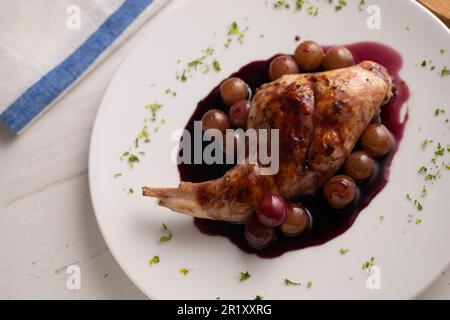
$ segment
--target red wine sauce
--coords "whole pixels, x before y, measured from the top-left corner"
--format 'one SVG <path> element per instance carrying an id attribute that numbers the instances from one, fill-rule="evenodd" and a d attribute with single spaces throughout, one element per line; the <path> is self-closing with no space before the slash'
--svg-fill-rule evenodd
<path id="1" fill-rule="evenodd" d="M 396 139 L 396 146 L 386 158 L 377 161 L 376 169 L 370 180 L 360 185 L 358 195 L 353 204 L 342 210 L 332 210 L 323 198 L 321 188 L 314 196 L 299 199 L 308 209 L 312 218 L 311 228 L 301 236 L 294 238 L 289 238 L 278 232 L 276 241 L 270 246 L 262 250 L 255 250 L 248 245 L 244 237 L 243 225 L 199 219 L 194 219 L 195 226 L 203 233 L 214 236 L 218 235 L 226 237 L 246 253 L 253 253 L 264 258 L 275 258 L 286 252 L 323 244 L 340 235 L 351 227 L 361 211 L 369 205 L 371 201 L 388 183 L 390 166 L 401 142 L 408 117 L 408 111 L 402 120 L 400 111 L 410 95 L 408 87 L 400 78 L 399 73 L 403 63 L 401 55 L 393 49 L 385 45 L 372 42 L 362 42 L 345 46 L 352 52 L 356 63 L 366 60 L 373 61 L 385 66 L 393 77 L 397 91 L 396 97 L 386 106 L 382 107 L 381 119 L 383 123 L 394 135 Z M 225 165 L 187 164 L 178 165 L 181 180 L 193 182 L 206 181 L 220 177 L 232 167 Z M 232 75 L 243 79 L 249 86 L 252 92 L 265 83 L 269 82 L 268 73 L 270 63 L 277 55 L 267 60 L 251 62 Z M 216 86 L 207 97 L 200 101 L 186 127 L 192 134 L 194 121 L 200 121 L 206 111 L 213 108 L 217 108 L 227 112 L 228 108 L 222 101 L 219 90 L 219 86 Z M 354 149 L 360 149 L 359 145 Z"/>

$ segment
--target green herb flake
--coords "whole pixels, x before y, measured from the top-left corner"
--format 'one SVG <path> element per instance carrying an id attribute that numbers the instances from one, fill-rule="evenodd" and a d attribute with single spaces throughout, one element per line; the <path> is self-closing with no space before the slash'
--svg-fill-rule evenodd
<path id="1" fill-rule="evenodd" d="M 419 202 L 417 202 L 417 209 L 418 211 L 422 211 L 423 209 L 423 207 L 421 203 Z"/>
<path id="2" fill-rule="evenodd" d="M 421 224 L 423 220 L 418 218 L 416 218 L 415 223 L 416 225 L 420 225 Z"/>
<path id="3" fill-rule="evenodd" d="M 364 270 L 370 270 L 374 265 L 375 267 L 375 257 L 372 256 L 369 260 L 363 263 L 362 268 Z"/>
<path id="4" fill-rule="evenodd" d="M 133 188 L 130 187 L 129 189 L 128 187 L 127 194 L 128 195 L 134 194 L 134 192 Z"/>
<path id="5" fill-rule="evenodd" d="M 411 194 L 406 194 L 406 196 L 407 200 L 412 201 L 412 199 L 410 195 Z"/>
<path id="6" fill-rule="evenodd" d="M 249 29 L 247 28 L 242 30 L 239 26 L 237 22 L 235 22 L 235 21 L 231 23 L 228 30 L 228 34 L 230 37 L 235 36 L 237 36 L 237 40 L 242 44 L 245 36 L 245 32 Z M 226 44 L 224 45 L 228 48 L 230 44 L 233 40 L 232 38 L 228 38 Z"/>
<path id="7" fill-rule="evenodd" d="M 444 66 L 442 70 L 440 72 L 441 77 L 449 76 L 450 75 L 450 71 L 447 66 Z"/>
<path id="8" fill-rule="evenodd" d="M 445 113 L 445 110 L 443 109 L 437 108 L 434 113 L 436 117 L 437 116 L 438 116 Z"/>
<path id="9" fill-rule="evenodd" d="M 340 248 L 340 252 L 343 256 L 344 255 L 349 252 L 349 249 L 347 248 Z"/>
<path id="10" fill-rule="evenodd" d="M 360 11 L 364 11 L 365 7 L 366 7 L 366 3 L 365 0 L 360 0 L 359 5 L 359 9 Z"/>
<path id="11" fill-rule="evenodd" d="M 445 53 L 445 49 L 440 49 L 440 53 L 443 54 Z"/>
<path id="12" fill-rule="evenodd" d="M 168 89 L 167 88 L 165 92 L 168 96 L 169 95 L 173 97 L 176 97 L 177 95 L 177 94 L 173 89 L 169 88 Z"/>
<path id="13" fill-rule="evenodd" d="M 216 59 L 213 62 L 213 66 L 216 71 L 221 71 L 222 69 L 220 62 Z"/>
<path id="14" fill-rule="evenodd" d="M 418 173 L 423 174 L 427 172 L 429 170 L 424 166 L 423 166 L 419 168 Z"/>
<path id="15" fill-rule="evenodd" d="M 239 276 L 239 281 L 242 282 L 247 280 L 250 279 L 252 275 L 247 271 L 245 272 L 241 272 Z"/>
<path id="16" fill-rule="evenodd" d="M 188 78 L 186 74 L 186 70 L 183 70 L 181 75 L 179 76 L 179 80 L 183 81 L 181 82 L 185 82 L 189 79 Z"/>
<path id="17" fill-rule="evenodd" d="M 214 53 L 214 49 L 210 47 L 206 48 L 204 51 L 205 55 L 210 56 L 212 56 Z"/>
<path id="18" fill-rule="evenodd" d="M 444 167 L 448 170 L 450 170 L 450 165 L 448 164 L 444 164 Z"/>
<path id="19" fill-rule="evenodd" d="M 305 2 L 303 1 L 305 0 L 296 0 L 296 10 L 302 10 L 303 7 Z"/>
<path id="20" fill-rule="evenodd" d="M 289 9 L 290 8 L 290 4 L 285 0 L 278 0 L 273 3 L 273 7 L 276 9 L 281 8 Z"/>
<path id="21" fill-rule="evenodd" d="M 155 265 L 159 263 L 160 261 L 160 257 L 158 256 L 154 256 L 149 262 L 149 266 L 152 267 L 150 266 Z"/>
<path id="22" fill-rule="evenodd" d="M 233 21 L 235 22 L 232 22 L 229 28 L 228 34 L 231 35 L 235 34 L 239 34 L 240 32 L 240 30 L 237 22 Z"/>
<path id="23" fill-rule="evenodd" d="M 259 295 L 256 295 L 255 299 L 253 300 L 263 300 L 263 296 Z"/>
<path id="24" fill-rule="evenodd" d="M 115 173 L 113 177 L 116 178 L 120 177 L 124 174 L 120 173 Z"/>
<path id="25" fill-rule="evenodd" d="M 442 147 L 440 143 L 439 142 L 436 150 L 435 153 L 436 156 L 443 156 L 445 152 L 445 148 Z"/>
<path id="26" fill-rule="evenodd" d="M 190 270 L 186 268 L 182 268 L 179 270 L 181 274 L 182 273 L 185 277 L 186 276 L 189 274 Z"/>
<path id="27" fill-rule="evenodd" d="M 346 0 L 339 0 L 338 4 L 335 7 L 335 11 L 338 11 L 343 10 L 341 9 L 347 5 Z"/>
<path id="28" fill-rule="evenodd" d="M 147 126 L 144 126 L 142 130 L 139 133 L 138 137 L 141 139 L 147 139 L 149 137 L 149 133 L 148 128 Z"/>
<path id="29" fill-rule="evenodd" d="M 427 61 L 425 60 L 423 60 L 421 64 L 422 67 L 426 67 L 427 65 Z"/>
<path id="30" fill-rule="evenodd" d="M 311 16 L 317 16 L 319 11 L 319 8 L 312 5 L 310 5 L 307 9 L 308 14 Z"/>
<path id="31" fill-rule="evenodd" d="M 173 235 L 171 231 L 169 230 L 168 226 L 164 223 L 162 223 L 162 231 L 164 234 L 164 235 L 160 237 L 160 242 L 167 242 L 171 240 Z"/>
<path id="32" fill-rule="evenodd" d="M 149 110 L 151 113 L 151 120 L 153 123 L 156 119 L 157 113 L 163 106 L 162 104 L 156 103 L 152 103 L 145 106 L 145 108 Z"/>
<path id="33" fill-rule="evenodd" d="M 422 189 L 421 196 L 423 198 L 425 198 L 427 196 L 428 192 L 428 191 L 425 185 L 424 185 Z"/>
<path id="34" fill-rule="evenodd" d="M 307 288 L 310 289 L 312 288 L 313 284 L 313 282 L 312 281 L 308 281 L 307 284 Z"/>
<path id="35" fill-rule="evenodd" d="M 133 154 L 129 154 L 128 159 L 128 163 L 129 163 L 132 168 L 134 164 L 140 162 L 140 160 L 137 156 Z"/>
<path id="36" fill-rule="evenodd" d="M 286 278 L 284 280 L 285 285 L 290 286 L 300 286 L 301 284 L 301 283 L 290 280 Z"/>

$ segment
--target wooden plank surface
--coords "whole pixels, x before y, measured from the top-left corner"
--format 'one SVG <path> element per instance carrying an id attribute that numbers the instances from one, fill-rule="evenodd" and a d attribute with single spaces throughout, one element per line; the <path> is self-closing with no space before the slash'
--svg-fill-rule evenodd
<path id="1" fill-rule="evenodd" d="M 421 3 L 440 18 L 449 28 L 450 26 L 450 0 L 417 0 Z"/>

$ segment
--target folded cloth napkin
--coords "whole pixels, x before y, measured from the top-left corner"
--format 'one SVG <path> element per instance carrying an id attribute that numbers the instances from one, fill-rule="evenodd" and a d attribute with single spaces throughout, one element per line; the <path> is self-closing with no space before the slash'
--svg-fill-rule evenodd
<path id="1" fill-rule="evenodd" d="M 89 71 L 110 53 L 129 35 L 170 0 L 17 0 L 0 0 L 0 120 L 15 133 L 19 133 L 40 114 L 66 92 Z"/>

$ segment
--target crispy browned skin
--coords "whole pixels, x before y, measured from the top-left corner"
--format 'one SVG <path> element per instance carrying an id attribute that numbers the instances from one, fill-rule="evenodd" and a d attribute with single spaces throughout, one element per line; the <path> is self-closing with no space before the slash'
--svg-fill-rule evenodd
<path id="1" fill-rule="evenodd" d="M 392 80 L 384 67 L 373 62 L 366 61 L 354 67 L 312 74 L 288 75 L 262 86 L 253 99 L 248 120 L 248 128 L 262 129 L 280 129 L 280 168 L 276 175 L 269 176 L 260 174 L 259 165 L 245 164 L 238 165 L 226 173 L 222 178 L 202 183 L 194 183 L 182 182 L 178 188 L 143 188 L 144 196 L 160 198 L 160 204 L 175 211 L 202 218 L 239 222 L 245 220 L 254 210 L 259 200 L 266 194 L 280 195 L 289 200 L 314 193 L 341 167 L 351 152 L 362 133 L 374 116 L 380 112 L 380 107 L 391 99 L 393 90 Z"/>

